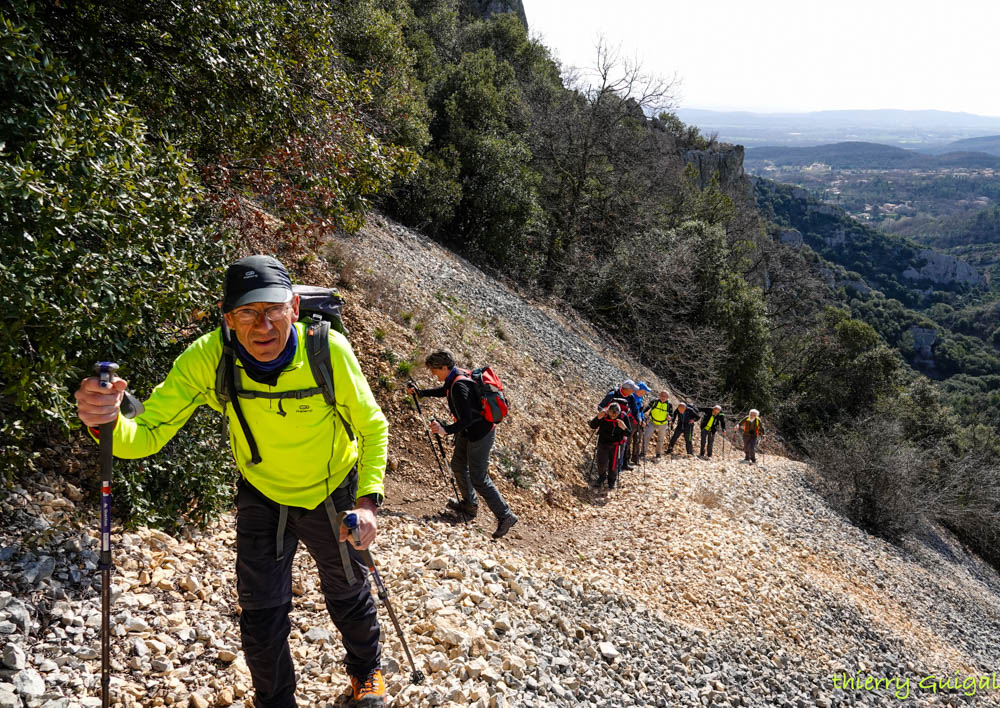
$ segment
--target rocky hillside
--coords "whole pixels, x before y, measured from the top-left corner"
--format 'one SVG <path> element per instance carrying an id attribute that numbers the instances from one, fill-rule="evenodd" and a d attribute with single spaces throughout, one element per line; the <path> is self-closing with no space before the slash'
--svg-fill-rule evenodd
<path id="1" fill-rule="evenodd" d="M 616 344 L 551 303 L 533 303 L 420 236 L 391 223 L 376 219 L 360 236 L 336 241 L 323 268 L 348 288 L 351 339 L 392 423 L 387 504 L 373 551 L 426 684 L 413 687 L 398 638 L 384 613 L 385 665 L 394 706 L 881 706 L 905 699 L 916 705 L 1000 705 L 1000 688 L 968 687 L 972 678 L 988 680 L 1000 661 L 1000 578 L 940 528 L 928 527 L 894 547 L 855 528 L 825 506 L 806 465 L 766 454 L 761 467 L 741 466 L 729 443 L 713 462 L 678 457 L 627 473 L 619 490 L 595 494 L 583 481 L 590 446 L 585 421 L 598 397 L 626 374 L 656 379 L 624 358 Z M 249 706 L 249 680 L 239 647 L 234 576 L 234 520 L 227 516 L 206 530 L 191 529 L 177 539 L 144 527 L 116 532 L 114 684 L 118 706 Z M 51 477 L 31 479 L 2 502 L 0 601 L 0 707 L 99 705 L 99 610 L 95 494 L 84 482 Z M 438 514 L 447 495 L 418 421 L 400 389 L 411 363 L 436 346 L 449 346 L 464 363 L 494 363 L 510 389 L 514 413 L 499 434 L 493 473 L 522 519 L 504 542 L 491 542 L 488 518 L 462 526 Z M 300 706 L 343 706 L 342 650 L 325 612 L 310 558 L 298 555 L 292 648 L 300 675 Z M 859 690 L 842 690 L 842 676 L 872 683 Z"/>

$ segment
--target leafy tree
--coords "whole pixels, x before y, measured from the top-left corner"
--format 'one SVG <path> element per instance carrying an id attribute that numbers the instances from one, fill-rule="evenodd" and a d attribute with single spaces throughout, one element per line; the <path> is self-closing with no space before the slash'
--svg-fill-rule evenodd
<path id="1" fill-rule="evenodd" d="M 338 16 L 313 3 L 219 0 L 144 7 L 115 2 L 16 2 L 0 28 L 5 60 L 2 68 L 0 155 L 0 308 L 5 326 L 0 341 L 0 449 L 6 476 L 20 474 L 40 459 L 39 449 L 66 444 L 66 432 L 76 426 L 70 392 L 97 359 L 118 359 L 133 390 L 144 396 L 192 338 L 213 325 L 221 273 L 230 253 L 277 238 L 292 267 L 331 229 L 357 229 L 376 195 L 414 168 L 415 154 L 404 142 L 419 144 L 427 132 L 410 81 L 411 69 L 397 29 L 371 3 L 356 3 L 355 22 L 367 11 L 380 20 L 381 51 L 369 66 L 351 68 L 338 49 Z M 201 416 L 155 460 L 132 463 L 115 500 L 152 523 L 175 523 L 181 516 L 204 521 L 228 503 L 229 464 Z M 387 129 L 410 109 L 416 122 L 400 133 Z M 398 57 L 392 76 L 377 73 Z"/>
<path id="2" fill-rule="evenodd" d="M 96 360 L 117 359 L 140 393 L 148 392 L 153 371 L 163 371 L 190 336 L 203 328 L 204 314 L 213 303 L 224 255 L 222 246 L 205 226 L 199 207 L 200 191 L 190 163 L 163 135 L 151 141 L 141 120 L 120 96 L 105 92 L 92 96 L 82 89 L 75 74 L 43 48 L 38 33 L 0 17 L 0 43 L 6 60 L 0 67 L 4 96 L 3 151 L 0 155 L 0 310 L 4 322 L 0 339 L 0 454 L 7 477 L 32 467 L 45 440 L 60 440 L 76 423 L 70 392 Z M 217 509 L 226 481 L 217 473 L 224 460 L 213 447 L 188 458 L 195 445 L 176 449 L 192 479 L 187 483 L 204 494 L 205 509 Z"/>
<path id="3" fill-rule="evenodd" d="M 807 434 L 822 430 L 841 421 L 864 416 L 882 396 L 891 396 L 897 388 L 901 362 L 898 355 L 888 348 L 871 326 L 852 318 L 843 310 L 828 306 L 811 330 L 796 338 L 795 346 L 797 355 L 786 360 L 787 369 L 779 373 L 776 384 L 776 398 L 781 402 L 778 411 L 779 425 L 792 440 L 798 440 Z"/>

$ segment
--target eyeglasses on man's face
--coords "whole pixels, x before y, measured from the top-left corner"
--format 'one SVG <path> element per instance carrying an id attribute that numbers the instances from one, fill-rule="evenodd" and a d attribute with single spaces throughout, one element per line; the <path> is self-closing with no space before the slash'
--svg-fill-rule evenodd
<path id="1" fill-rule="evenodd" d="M 257 324 L 262 316 L 271 322 L 278 322 L 285 318 L 288 314 L 291 306 L 287 303 L 283 303 L 266 308 L 262 311 L 251 308 L 242 308 L 235 310 L 230 313 L 236 323 L 245 326 L 251 326 Z"/>

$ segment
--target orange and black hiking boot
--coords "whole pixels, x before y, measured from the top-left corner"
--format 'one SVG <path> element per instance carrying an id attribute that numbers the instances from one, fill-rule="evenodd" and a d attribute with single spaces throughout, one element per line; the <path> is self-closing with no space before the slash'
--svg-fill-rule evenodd
<path id="1" fill-rule="evenodd" d="M 366 678 L 362 679 L 354 676 L 350 676 L 353 694 L 354 705 L 360 708 L 376 708 L 385 705 L 384 700 L 386 693 L 386 685 L 380 669 L 375 669 L 368 674 Z"/>

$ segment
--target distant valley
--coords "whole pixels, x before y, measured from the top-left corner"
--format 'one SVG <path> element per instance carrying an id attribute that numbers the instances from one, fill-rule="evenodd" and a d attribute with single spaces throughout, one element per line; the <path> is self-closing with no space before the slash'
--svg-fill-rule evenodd
<path id="1" fill-rule="evenodd" d="M 747 150 L 745 164 L 751 169 L 773 166 L 807 167 L 816 164 L 836 169 L 922 169 L 926 170 L 949 169 L 1000 169 L 1000 136 L 958 141 L 939 148 L 934 155 L 884 144 L 855 141 L 804 147 L 770 146 L 752 147 Z M 976 141 L 995 141 L 981 143 L 995 146 L 999 153 L 992 154 L 985 151 L 974 151 L 969 145 Z"/>
<path id="2" fill-rule="evenodd" d="M 933 155 L 886 145 L 858 142 L 850 142 L 810 147 L 760 147 L 746 150 L 745 168 L 753 175 L 804 188 L 826 203 L 842 208 L 847 214 L 888 234 L 903 236 L 966 260 L 990 280 L 1000 277 L 1000 157 L 982 152 L 945 152 Z M 989 146 L 991 142 L 1000 143 L 1000 137 L 994 136 L 973 141 L 963 141 L 959 146 Z"/>
<path id="3" fill-rule="evenodd" d="M 808 146 L 772 145 L 746 148 L 744 167 L 755 179 L 756 201 L 770 223 L 774 240 L 815 254 L 819 269 L 853 316 L 872 325 L 916 369 L 941 382 L 956 406 L 969 415 L 981 404 L 981 396 L 1000 387 L 1000 297 L 995 285 L 1000 277 L 1000 154 L 1000 133 L 943 143 L 933 152 L 855 140 Z M 990 410 L 1000 415 L 1000 399 L 990 399 Z"/>
<path id="4" fill-rule="evenodd" d="M 721 141 L 752 147 L 761 146 L 794 146 L 801 147 L 842 142 L 867 142 L 906 147 L 928 152 L 940 150 L 951 143 L 988 136 L 1000 136 L 1000 117 L 989 117 L 959 112 L 887 110 L 846 110 L 799 113 L 760 113 L 737 111 L 729 112 L 687 108 L 677 110 L 676 115 L 686 123 L 695 125 L 706 135 L 717 135 Z M 968 145 L 948 149 L 993 152 L 983 147 Z"/>

